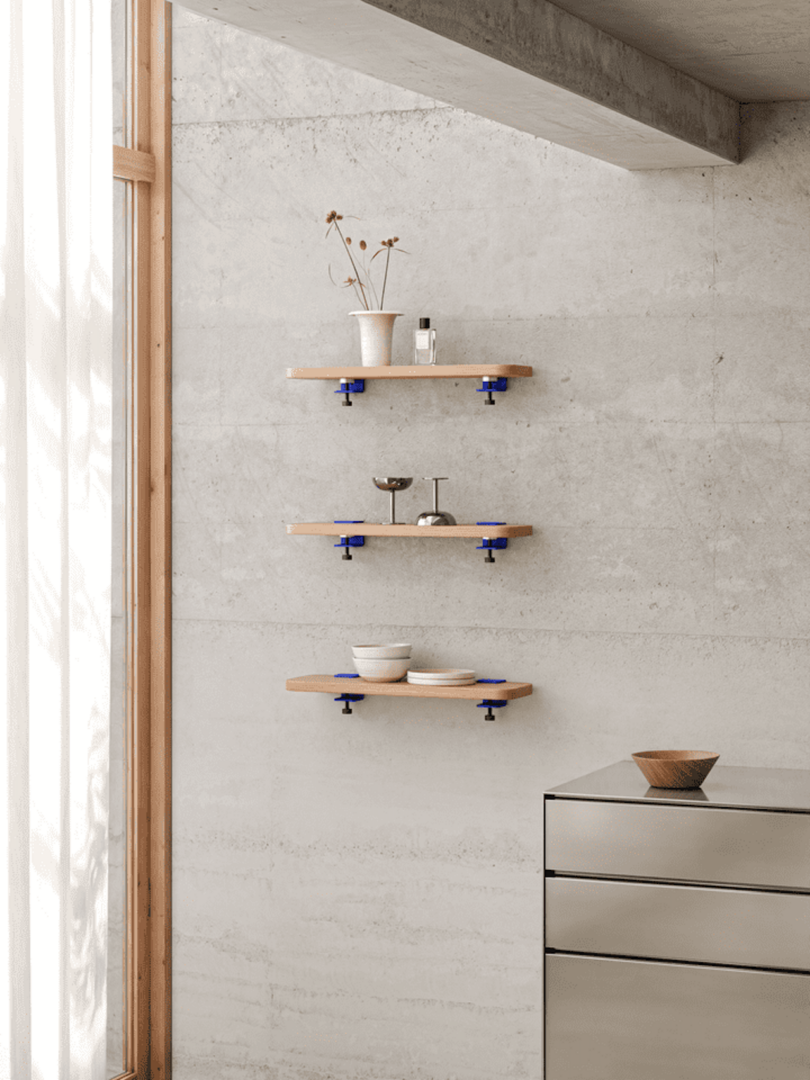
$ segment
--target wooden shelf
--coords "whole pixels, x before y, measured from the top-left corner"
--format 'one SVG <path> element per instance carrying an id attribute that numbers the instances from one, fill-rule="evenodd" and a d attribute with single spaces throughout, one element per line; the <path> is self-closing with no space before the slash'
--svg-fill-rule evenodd
<path id="1" fill-rule="evenodd" d="M 394 379 L 420 379 L 505 378 L 532 377 L 533 371 L 531 366 L 512 364 L 476 364 L 472 365 L 416 365 L 412 366 L 400 365 L 373 367 L 355 366 L 316 368 L 287 368 L 285 377 L 292 379 L 327 380 Z"/>
<path id="2" fill-rule="evenodd" d="M 286 524 L 287 535 L 360 536 L 390 537 L 449 538 L 511 538 L 532 535 L 533 527 L 529 525 L 476 525 L 478 524 L 433 527 L 408 524 L 350 523 L 315 522 Z"/>
<path id="3" fill-rule="evenodd" d="M 285 686 L 288 691 L 339 694 L 345 693 L 372 696 L 385 696 L 415 698 L 437 698 L 471 700 L 487 699 L 496 701 L 511 700 L 531 695 L 533 691 L 532 684 L 523 682 L 483 683 L 452 687 L 432 687 L 401 682 L 383 683 L 369 682 L 361 678 L 348 679 L 325 675 L 309 675 L 288 679 Z"/>

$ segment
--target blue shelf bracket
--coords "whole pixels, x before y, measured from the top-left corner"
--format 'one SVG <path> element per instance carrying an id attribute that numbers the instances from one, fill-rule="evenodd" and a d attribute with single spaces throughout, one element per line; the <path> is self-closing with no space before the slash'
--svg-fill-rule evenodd
<path id="1" fill-rule="evenodd" d="M 340 535 L 339 543 L 332 545 L 343 550 L 342 560 L 348 561 L 352 561 L 351 548 L 362 547 L 365 545 L 365 536 Z M 362 519 L 356 520 L 335 520 L 334 524 L 354 524 L 363 523 Z"/>
<path id="2" fill-rule="evenodd" d="M 496 378 L 482 377 L 482 387 L 475 392 L 485 393 L 487 396 L 484 402 L 485 405 L 494 405 L 495 401 L 492 396 L 493 392 L 505 392 L 508 388 L 508 379 L 505 377 Z"/>
<path id="3" fill-rule="evenodd" d="M 502 550 L 507 548 L 508 542 L 508 538 L 492 538 L 482 537 L 482 544 L 476 547 L 476 550 L 485 550 L 487 554 L 484 561 L 487 563 L 494 563 L 495 560 L 492 554 L 492 550 Z M 475 523 L 479 526 L 489 526 L 502 525 L 507 524 L 504 522 L 485 521 Z"/>
<path id="4" fill-rule="evenodd" d="M 358 694 L 344 693 L 333 699 L 339 703 L 344 703 L 342 714 L 352 715 L 351 704 L 364 700 L 364 694 Z M 352 679 L 359 678 L 359 674 L 339 673 L 333 677 L 344 679 Z"/>
<path id="5" fill-rule="evenodd" d="M 333 393 L 344 395 L 344 399 L 340 404 L 351 407 L 353 403 L 350 398 L 350 394 L 355 393 L 363 393 L 365 389 L 365 379 L 353 380 L 342 378 L 340 380 L 340 389 Z"/>
<path id="6" fill-rule="evenodd" d="M 508 700 L 488 699 L 484 699 L 476 708 L 486 708 L 487 712 L 484 718 L 487 721 L 495 721 L 495 716 L 492 711 L 494 709 L 499 709 L 504 707 L 508 704 Z M 480 679 L 476 681 L 480 684 L 501 684 L 507 680 L 501 679 Z"/>

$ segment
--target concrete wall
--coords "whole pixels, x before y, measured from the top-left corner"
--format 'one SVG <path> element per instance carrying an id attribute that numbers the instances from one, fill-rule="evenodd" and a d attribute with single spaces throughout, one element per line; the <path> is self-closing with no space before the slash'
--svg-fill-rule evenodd
<path id="1" fill-rule="evenodd" d="M 746 140 L 757 148 L 740 167 L 631 174 L 175 10 L 174 276 L 175 800 L 174 1080 L 539 1080 L 541 1071 L 542 790 L 648 747 L 716 748 L 725 764 L 808 767 L 810 454 L 809 105 L 758 106 L 745 112 Z M 328 384 L 285 381 L 284 368 L 344 363 L 357 357 L 352 298 L 329 284 L 327 264 L 344 277 L 342 253 L 322 220 L 331 208 L 363 218 L 350 229 L 373 243 L 395 233 L 410 253 L 392 265 L 389 301 L 402 311 L 394 360 L 406 362 L 417 316 L 434 318 L 442 362 L 511 361 L 533 364 L 536 373 L 487 409 L 471 383 L 374 385 L 347 410 Z M 285 693 L 287 676 L 351 670 L 349 644 L 380 639 L 413 641 L 418 662 L 474 666 L 482 675 L 533 681 L 535 696 L 512 704 L 490 725 L 470 704 L 365 700 L 346 718 L 329 697 Z M 371 475 L 448 475 L 443 500 L 461 521 L 491 519 L 534 524 L 535 537 L 516 541 L 488 567 L 472 541 L 372 541 L 347 564 L 325 538 L 284 536 L 284 522 L 349 517 L 384 520 L 386 504 Z M 420 480 L 399 499 L 403 518 L 429 505 L 429 487 Z"/>

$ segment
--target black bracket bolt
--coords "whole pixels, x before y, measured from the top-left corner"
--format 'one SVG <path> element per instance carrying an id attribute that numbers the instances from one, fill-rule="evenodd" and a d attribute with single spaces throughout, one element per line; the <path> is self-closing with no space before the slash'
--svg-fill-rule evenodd
<path id="1" fill-rule="evenodd" d="M 351 703 L 355 703 L 363 700 L 365 695 L 351 694 L 345 693 L 333 699 L 338 703 L 343 702 L 344 706 L 341 711 L 343 715 L 351 715 L 352 713 Z"/>

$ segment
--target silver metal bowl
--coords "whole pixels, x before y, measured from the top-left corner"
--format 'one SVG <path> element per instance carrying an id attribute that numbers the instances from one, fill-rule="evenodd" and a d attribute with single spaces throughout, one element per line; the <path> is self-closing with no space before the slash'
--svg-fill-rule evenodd
<path id="1" fill-rule="evenodd" d="M 393 525 L 396 524 L 395 508 L 395 492 L 404 490 L 411 486 L 413 482 L 413 477 L 374 477 L 373 481 L 376 487 L 381 490 L 388 491 L 390 496 L 389 513 L 389 524 Z"/>

